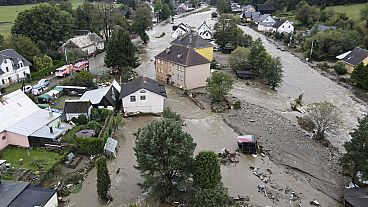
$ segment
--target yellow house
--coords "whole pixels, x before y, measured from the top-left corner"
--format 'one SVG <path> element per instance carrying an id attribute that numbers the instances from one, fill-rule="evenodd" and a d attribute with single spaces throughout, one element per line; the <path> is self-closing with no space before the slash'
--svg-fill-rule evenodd
<path id="1" fill-rule="evenodd" d="M 209 43 L 210 42 L 204 39 L 199 35 L 195 33 L 189 32 L 179 37 L 170 43 L 173 45 L 177 45 L 193 49 L 195 51 L 210 61 L 214 60 L 213 59 L 213 45 Z"/>
<path id="2" fill-rule="evenodd" d="M 356 66 L 362 63 L 367 66 L 368 62 L 368 50 L 366 50 L 358 47 L 351 51 L 351 52 L 346 54 L 341 60 L 343 62 L 348 73 L 352 73 Z"/>

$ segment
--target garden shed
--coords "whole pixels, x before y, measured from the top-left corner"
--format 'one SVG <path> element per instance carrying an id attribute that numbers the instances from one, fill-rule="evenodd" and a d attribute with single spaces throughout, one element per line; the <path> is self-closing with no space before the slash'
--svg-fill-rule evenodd
<path id="1" fill-rule="evenodd" d="M 110 137 L 109 137 L 106 142 L 104 148 L 104 153 L 106 156 L 116 158 L 117 149 L 118 143 L 118 141 Z"/>

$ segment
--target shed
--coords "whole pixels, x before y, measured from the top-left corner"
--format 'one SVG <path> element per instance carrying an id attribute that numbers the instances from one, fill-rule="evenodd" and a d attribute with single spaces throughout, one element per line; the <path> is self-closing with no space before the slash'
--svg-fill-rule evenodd
<path id="1" fill-rule="evenodd" d="M 244 153 L 257 154 L 258 150 L 257 140 L 255 135 L 240 135 L 242 136 L 238 136 L 237 141 L 239 149 Z"/>
<path id="2" fill-rule="evenodd" d="M 257 76 L 254 72 L 247 70 L 236 70 L 235 73 L 237 78 L 244 79 L 253 79 Z"/>
<path id="3" fill-rule="evenodd" d="M 104 148 L 104 153 L 106 156 L 116 158 L 117 149 L 118 143 L 118 141 L 110 137 L 106 140 L 106 142 Z"/>

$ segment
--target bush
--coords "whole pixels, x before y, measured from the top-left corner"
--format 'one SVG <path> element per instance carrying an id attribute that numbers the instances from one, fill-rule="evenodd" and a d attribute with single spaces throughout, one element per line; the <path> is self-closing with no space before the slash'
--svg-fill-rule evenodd
<path id="1" fill-rule="evenodd" d="M 345 75 L 347 72 L 347 70 L 342 62 L 338 61 L 334 66 L 334 68 L 335 72 L 339 75 Z"/>
<path id="2" fill-rule="evenodd" d="M 75 152 L 79 154 L 90 156 L 91 155 L 95 155 L 103 153 L 104 141 L 105 140 L 97 138 L 89 137 L 76 137 L 75 140 L 76 144 L 73 149 L 73 152 Z"/>
<path id="3" fill-rule="evenodd" d="M 101 129 L 101 126 L 98 122 L 93 120 L 94 121 L 90 121 L 87 125 L 88 128 L 94 130 L 96 134 L 100 134 L 99 133 Z"/>
<path id="4" fill-rule="evenodd" d="M 84 115 L 79 115 L 77 121 L 78 124 L 80 125 L 84 125 L 88 123 L 88 118 Z"/>
<path id="5" fill-rule="evenodd" d="M 311 119 L 309 117 L 305 116 L 306 117 L 297 117 L 298 124 L 299 124 L 301 128 L 309 132 L 313 132 L 314 128 L 315 130 L 315 125 Z"/>
<path id="6" fill-rule="evenodd" d="M 91 119 L 94 120 L 98 121 L 103 120 L 104 120 L 109 116 L 113 114 L 113 111 L 106 109 L 97 109 L 93 108 L 91 112 Z"/>
<path id="7" fill-rule="evenodd" d="M 233 103 L 233 108 L 236 109 L 240 109 L 241 107 L 241 102 L 238 100 Z"/>
<path id="8" fill-rule="evenodd" d="M 183 121 L 180 116 L 180 115 L 173 111 L 168 107 L 166 107 L 163 112 L 162 116 L 164 117 L 162 118 L 172 119 L 181 123 L 183 122 Z"/>

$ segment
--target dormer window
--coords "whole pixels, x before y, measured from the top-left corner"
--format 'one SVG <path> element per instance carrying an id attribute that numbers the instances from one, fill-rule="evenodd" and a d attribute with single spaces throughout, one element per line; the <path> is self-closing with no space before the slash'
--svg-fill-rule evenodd
<path id="1" fill-rule="evenodd" d="M 4 60 L 4 63 L 7 63 L 7 60 Z"/>

